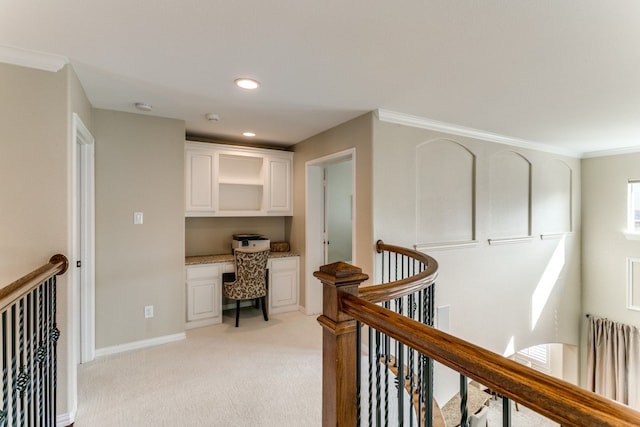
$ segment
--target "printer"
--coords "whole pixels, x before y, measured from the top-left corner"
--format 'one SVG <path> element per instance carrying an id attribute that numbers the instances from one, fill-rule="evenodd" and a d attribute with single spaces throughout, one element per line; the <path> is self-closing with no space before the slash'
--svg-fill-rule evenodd
<path id="1" fill-rule="evenodd" d="M 262 235 L 256 234 L 234 234 L 232 240 L 232 249 L 241 248 L 262 249 L 266 249 L 270 248 L 270 240 L 266 237 Z"/>

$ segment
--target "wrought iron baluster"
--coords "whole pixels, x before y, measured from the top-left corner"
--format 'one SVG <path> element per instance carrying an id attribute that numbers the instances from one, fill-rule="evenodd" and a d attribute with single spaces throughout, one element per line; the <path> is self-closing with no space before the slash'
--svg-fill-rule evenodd
<path id="1" fill-rule="evenodd" d="M 8 355 L 9 349 L 7 343 L 7 335 L 8 331 L 7 324 L 7 315 L 6 311 L 2 311 L 2 335 L 1 339 L 2 349 L 2 406 L 0 409 L 0 426 L 5 427 L 7 426 L 9 413 L 8 410 L 9 391 L 8 376 Z"/>
<path id="2" fill-rule="evenodd" d="M 27 425 L 33 425 L 36 419 L 33 410 L 33 356 L 34 352 L 33 337 L 33 290 L 26 297 L 26 368 L 29 379 L 26 396 L 27 396 L 27 404 L 26 417 Z"/>
<path id="3" fill-rule="evenodd" d="M 375 353 L 376 357 L 376 422 L 376 426 L 381 426 L 381 398 L 380 375 L 381 365 L 380 361 L 380 357 L 381 351 L 380 352 L 381 333 L 377 330 L 375 331 L 376 339 L 375 337 L 376 345 Z"/>
<path id="4" fill-rule="evenodd" d="M 46 358 L 44 366 L 44 379 L 45 383 L 44 398 L 44 413 L 45 425 L 51 425 L 52 420 L 51 415 L 52 408 L 51 407 L 51 390 L 52 386 L 51 375 L 51 343 L 50 334 L 52 326 L 50 308 L 50 290 L 49 281 L 46 281 L 44 288 L 44 312 L 45 318 L 44 339 L 43 344 L 46 349 L 47 358 Z"/>
<path id="5" fill-rule="evenodd" d="M 415 411 L 417 409 L 414 405 L 414 398 L 413 400 L 415 383 L 414 380 L 414 360 L 415 350 L 408 346 L 408 371 L 405 376 L 405 378 L 409 383 L 409 408 L 413 407 Z M 411 294 L 407 297 L 408 301 L 408 305 L 407 314 L 409 318 L 415 320 L 414 296 L 415 295 Z M 413 419 L 414 411 L 410 409 L 409 418 L 410 425 L 413 425 Z"/>
<path id="6" fill-rule="evenodd" d="M 368 325 L 369 336 L 369 340 L 368 344 L 369 350 L 369 364 L 368 387 L 368 412 L 369 426 L 373 426 L 373 369 L 375 358 L 374 340 L 374 336 L 373 329 Z"/>
<path id="7" fill-rule="evenodd" d="M 385 425 L 389 424 L 389 369 L 391 357 L 391 338 L 385 334 L 384 337 L 384 381 L 383 385 L 384 389 L 384 413 Z M 385 301 L 384 305 L 388 310 L 390 306 L 389 301 Z"/>
<path id="8" fill-rule="evenodd" d="M 18 418 L 17 397 L 18 395 L 16 387 L 17 373 L 17 353 L 16 332 L 17 320 L 16 306 L 15 304 L 11 306 L 11 319 L 10 323 L 11 329 L 11 377 L 12 384 L 11 391 L 11 412 L 13 421 L 13 425 L 18 425 Z"/>
<path id="9" fill-rule="evenodd" d="M 509 398 L 505 397 L 503 397 L 502 407 L 503 417 L 503 427 L 511 427 L 511 402 Z"/>
<path id="10" fill-rule="evenodd" d="M 38 419 L 44 419 L 45 410 L 44 401 L 45 394 L 44 392 L 45 384 L 44 380 L 46 355 L 45 340 L 45 324 L 43 294 L 44 284 L 42 284 L 37 288 L 38 304 L 38 347 L 37 356 L 38 364 L 37 368 L 38 374 L 37 386 L 38 392 Z"/>
<path id="11" fill-rule="evenodd" d="M 357 356 L 356 361 L 356 395 L 357 425 L 359 426 L 361 422 L 361 382 L 362 376 L 361 372 L 362 366 L 362 351 L 361 322 L 356 320 L 356 352 Z"/>
<path id="12" fill-rule="evenodd" d="M 52 338 L 53 338 L 52 345 L 52 355 L 53 385 L 51 393 L 53 401 L 52 406 L 52 414 L 51 418 L 53 423 L 55 424 L 55 420 L 57 409 L 57 397 L 56 393 L 57 385 L 57 343 L 60 333 L 57 327 L 56 316 L 57 293 L 56 290 L 56 277 L 54 276 L 50 279 L 52 290 L 51 302 L 52 306 L 52 321 L 53 325 Z"/>
<path id="13" fill-rule="evenodd" d="M 460 406 L 461 417 L 460 426 L 463 427 L 468 427 L 468 420 L 467 397 L 468 399 L 467 392 L 467 379 L 464 375 L 460 375 L 460 395 L 461 399 Z"/>

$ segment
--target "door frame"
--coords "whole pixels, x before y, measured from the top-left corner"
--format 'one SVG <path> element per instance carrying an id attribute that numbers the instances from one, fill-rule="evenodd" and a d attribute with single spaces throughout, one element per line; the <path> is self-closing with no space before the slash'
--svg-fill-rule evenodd
<path id="1" fill-rule="evenodd" d="M 95 357 L 95 139 L 77 114 L 73 112 L 72 147 L 72 228 L 72 257 L 70 261 L 74 270 L 71 287 L 73 300 L 74 338 L 75 344 L 73 354 L 77 364 L 92 361 Z M 76 266 L 77 260 L 82 262 L 81 269 Z"/>
<path id="2" fill-rule="evenodd" d="M 323 170 L 326 165 L 348 160 L 352 161 L 352 249 L 351 262 L 357 266 L 355 246 L 356 240 L 356 174 L 356 148 L 348 149 L 305 162 L 305 277 L 305 310 L 307 315 L 322 313 L 322 287 L 317 279 L 312 275 L 324 262 L 325 257 L 323 241 L 324 237 L 324 215 L 325 205 L 323 179 Z"/>

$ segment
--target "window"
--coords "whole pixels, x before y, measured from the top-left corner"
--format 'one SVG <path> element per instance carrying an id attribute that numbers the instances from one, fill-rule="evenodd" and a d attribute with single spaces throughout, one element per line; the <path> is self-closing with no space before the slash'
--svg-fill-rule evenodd
<path id="1" fill-rule="evenodd" d="M 529 365 L 533 368 L 545 372 L 550 372 L 549 346 L 547 343 L 530 347 L 517 352 L 515 359 L 516 361 L 525 362 L 525 364 Z"/>
<path id="2" fill-rule="evenodd" d="M 628 185 L 627 217 L 627 234 L 640 234 L 640 180 L 629 180 Z"/>

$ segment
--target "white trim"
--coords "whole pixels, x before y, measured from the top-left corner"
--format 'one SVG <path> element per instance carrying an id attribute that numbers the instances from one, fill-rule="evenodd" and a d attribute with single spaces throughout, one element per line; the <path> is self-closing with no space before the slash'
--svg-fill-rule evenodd
<path id="1" fill-rule="evenodd" d="M 74 222 L 72 230 L 78 230 L 78 221 L 82 224 L 81 237 L 81 251 L 75 247 L 77 240 L 75 234 L 72 243 L 74 248 L 71 263 L 75 264 L 76 260 L 82 260 L 83 265 L 80 271 L 80 282 L 73 287 L 78 293 L 78 299 L 79 307 L 73 310 L 76 312 L 74 318 L 79 320 L 81 327 L 77 334 L 80 344 L 80 363 L 85 363 L 95 359 L 95 143 L 95 139 L 77 114 L 73 112 L 73 157 L 74 165 L 72 194 L 76 195 L 76 187 L 75 180 L 77 176 L 75 170 L 79 167 L 82 174 L 81 191 L 82 206 L 79 207 L 82 213 L 82 220 L 75 217 L 78 211 L 75 198 L 72 210 L 74 217 Z M 76 164 L 76 159 L 80 159 L 81 165 Z M 81 284 L 83 289 L 78 289 Z"/>
<path id="2" fill-rule="evenodd" d="M 626 280 L 627 290 L 626 294 L 627 299 L 626 304 L 626 308 L 633 311 L 640 311 L 640 306 L 633 305 L 634 300 L 633 283 L 633 264 L 640 263 L 640 258 L 627 257 L 626 260 L 627 267 L 626 270 Z"/>
<path id="3" fill-rule="evenodd" d="M 623 234 L 627 240 L 640 240 L 640 233 L 636 232 L 624 232 Z"/>
<path id="4" fill-rule="evenodd" d="M 63 56 L 40 52 L 19 48 L 7 46 L 0 46 L 0 62 L 52 72 L 56 72 L 63 68 L 69 62 L 68 58 Z"/>
<path id="5" fill-rule="evenodd" d="M 583 153 L 582 158 L 591 158 L 611 156 L 618 155 L 632 154 L 640 152 L 640 146 L 632 146 L 630 147 L 619 148 L 613 149 L 603 150 L 587 152 Z"/>
<path id="6" fill-rule="evenodd" d="M 58 414 L 56 417 L 56 426 L 59 427 L 67 427 L 71 425 L 75 422 L 76 415 L 76 411 L 74 411 L 70 413 Z"/>
<path id="7" fill-rule="evenodd" d="M 528 243 L 534 240 L 536 238 L 533 236 L 524 236 L 522 237 L 499 238 L 489 238 L 488 241 L 489 245 L 493 246 L 494 245 L 513 244 L 524 243 Z"/>
<path id="8" fill-rule="evenodd" d="M 376 109 L 376 115 L 380 121 L 436 131 L 451 134 L 483 140 L 513 146 L 577 158 L 581 158 L 583 153 L 560 148 L 545 144 L 523 140 L 476 129 L 411 115 L 382 109 Z"/>
<path id="9" fill-rule="evenodd" d="M 470 240 L 468 241 L 447 242 L 431 243 L 420 243 L 414 245 L 414 249 L 418 251 L 429 250 L 452 249 L 463 248 L 476 247 L 479 241 L 475 240 Z"/>
<path id="10" fill-rule="evenodd" d="M 169 335 L 143 340 L 123 344 L 96 349 L 95 354 L 96 357 L 101 357 L 120 353 L 128 351 L 146 348 L 169 343 L 186 339 L 186 332 L 170 335 Z"/>
<path id="11" fill-rule="evenodd" d="M 572 232 L 562 232 L 558 233 L 546 233 L 540 234 L 540 239 L 543 240 L 558 240 L 567 237 L 571 237 L 575 234 Z"/>

